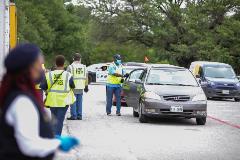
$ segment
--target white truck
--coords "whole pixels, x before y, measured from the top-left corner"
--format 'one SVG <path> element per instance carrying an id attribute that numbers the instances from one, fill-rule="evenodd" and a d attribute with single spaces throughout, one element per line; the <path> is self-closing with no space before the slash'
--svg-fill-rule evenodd
<path id="1" fill-rule="evenodd" d="M 10 1 L 8 0 L 1 0 L 0 3 L 0 82 L 4 73 L 4 64 L 3 66 L 4 59 L 8 52 L 9 52 L 10 48 L 12 48 L 16 45 L 17 39 L 17 26 L 16 11 L 16 7 L 14 3 L 10 3 Z"/>

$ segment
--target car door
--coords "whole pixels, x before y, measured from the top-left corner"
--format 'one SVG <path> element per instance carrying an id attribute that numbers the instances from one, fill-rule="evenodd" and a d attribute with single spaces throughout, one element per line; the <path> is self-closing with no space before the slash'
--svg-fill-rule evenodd
<path id="1" fill-rule="evenodd" d="M 132 95 L 133 101 L 132 99 L 133 105 L 135 108 L 136 109 L 138 109 L 139 103 L 139 101 L 144 89 L 144 82 L 146 75 L 147 71 L 146 70 L 142 70 L 139 77 L 137 78 L 142 81 L 140 82 L 142 83 L 136 83 L 136 81 L 133 88 L 132 86 L 133 90 Z"/>
<path id="2" fill-rule="evenodd" d="M 126 100 L 128 105 L 132 107 L 134 107 L 134 104 L 136 104 L 136 97 L 135 97 L 137 93 L 137 88 L 138 84 L 135 83 L 135 80 L 140 78 L 141 75 L 143 71 L 143 69 L 137 69 L 133 71 L 132 71 L 129 76 L 127 80 L 124 84 L 123 86 L 124 92 L 126 95 Z"/>
<path id="3" fill-rule="evenodd" d="M 123 91 L 125 95 L 127 105 L 130 106 L 129 98 L 130 90 L 130 82 L 129 81 L 131 74 L 130 72 L 128 78 L 126 78 L 124 82 L 122 88 L 123 86 Z"/>

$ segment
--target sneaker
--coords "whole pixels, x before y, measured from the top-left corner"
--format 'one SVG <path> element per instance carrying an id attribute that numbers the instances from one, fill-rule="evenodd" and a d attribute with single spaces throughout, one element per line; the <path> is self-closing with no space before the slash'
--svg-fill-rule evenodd
<path id="1" fill-rule="evenodd" d="M 67 120 L 77 120 L 77 118 L 72 117 L 68 117 L 70 118 L 67 118 Z"/>
<path id="2" fill-rule="evenodd" d="M 117 116 L 121 116 L 121 113 L 116 113 Z"/>
<path id="3" fill-rule="evenodd" d="M 111 113 L 107 113 L 108 116 L 111 116 Z"/>
<path id="4" fill-rule="evenodd" d="M 78 120 L 82 120 L 82 116 L 78 116 L 77 118 Z"/>

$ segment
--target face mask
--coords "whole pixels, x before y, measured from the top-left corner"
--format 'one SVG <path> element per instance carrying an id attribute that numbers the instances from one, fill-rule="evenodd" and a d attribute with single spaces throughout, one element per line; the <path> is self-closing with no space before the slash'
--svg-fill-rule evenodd
<path id="1" fill-rule="evenodd" d="M 116 64 L 119 65 L 121 64 L 121 60 L 116 60 Z"/>
<path id="2" fill-rule="evenodd" d="M 34 84 L 39 84 L 40 83 L 44 80 L 45 76 L 45 73 L 43 69 L 42 71 L 41 69 L 39 78 L 34 81 L 36 83 Z"/>

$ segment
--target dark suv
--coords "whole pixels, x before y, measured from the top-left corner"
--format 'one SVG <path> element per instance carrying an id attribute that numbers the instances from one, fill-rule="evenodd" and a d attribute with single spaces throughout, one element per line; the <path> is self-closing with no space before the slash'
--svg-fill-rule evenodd
<path id="1" fill-rule="evenodd" d="M 193 73 L 198 79 L 205 93 L 208 98 L 234 98 L 236 102 L 237 101 L 240 101 L 240 84 L 238 79 L 234 71 L 230 65 L 223 63 L 214 62 L 196 61 L 197 62 L 192 62 L 190 69 Z"/>

